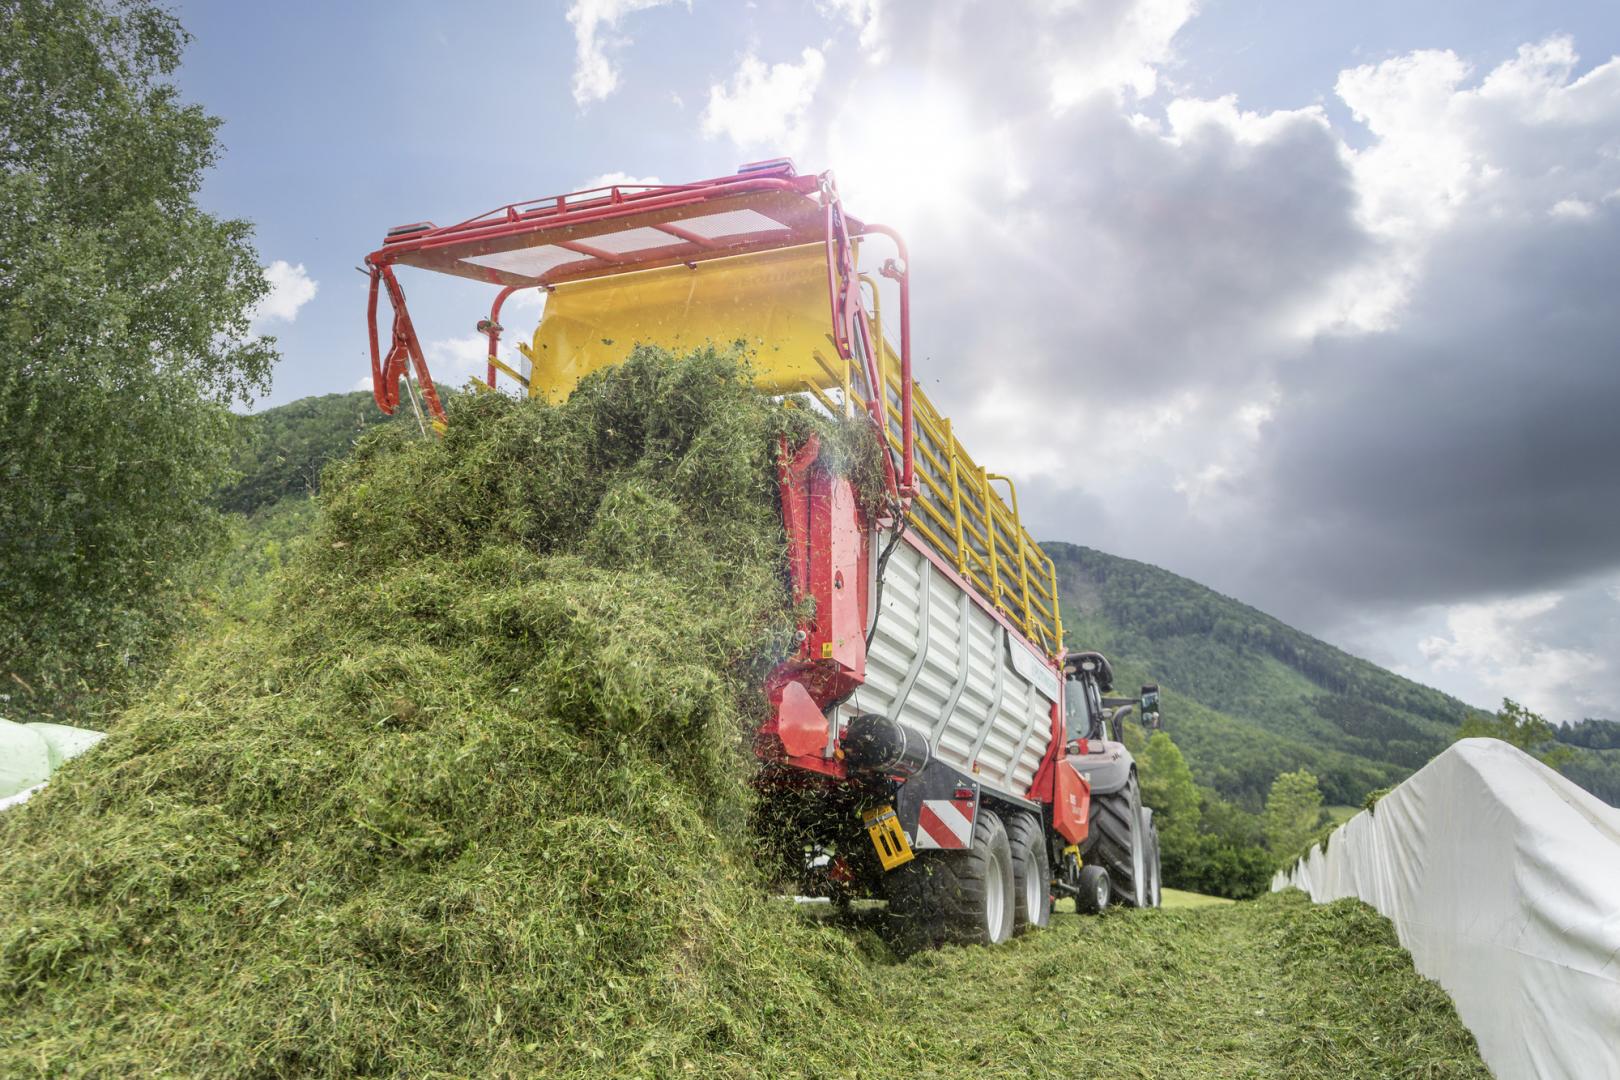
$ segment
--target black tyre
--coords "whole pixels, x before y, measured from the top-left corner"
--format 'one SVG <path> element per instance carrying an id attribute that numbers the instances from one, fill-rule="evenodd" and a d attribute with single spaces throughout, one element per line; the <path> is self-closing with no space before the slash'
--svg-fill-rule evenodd
<path id="1" fill-rule="evenodd" d="M 1052 904 L 1050 864 L 1046 839 L 1040 820 L 1032 814 L 1015 812 L 1008 815 L 1005 824 L 1012 856 L 1015 933 L 1022 933 L 1033 927 L 1046 927 L 1050 921 Z"/>
<path id="2" fill-rule="evenodd" d="M 1149 862 L 1148 841 L 1137 779 L 1134 772 L 1124 787 L 1107 795 L 1094 796 L 1091 828 L 1096 831 L 1097 840 L 1091 857 L 1108 869 L 1114 888 L 1114 895 L 1118 902 L 1135 907 L 1147 906 L 1149 887 Z"/>
<path id="3" fill-rule="evenodd" d="M 1160 843 L 1156 825 L 1153 821 L 1153 809 L 1144 807 L 1143 814 L 1148 842 L 1147 870 L 1148 874 L 1147 907 L 1157 908 L 1162 906 L 1161 885 L 1162 881 Z"/>
<path id="4" fill-rule="evenodd" d="M 1002 944 L 1013 935 L 1015 923 L 1013 860 L 1006 830 L 997 814 L 981 806 L 975 819 L 971 849 L 964 851 L 926 851 L 884 876 L 891 924 L 898 945 L 904 948 L 921 948 L 944 942 Z"/>
<path id="5" fill-rule="evenodd" d="M 1108 907 L 1112 897 L 1112 884 L 1107 869 L 1094 864 L 1081 867 L 1079 874 L 1079 892 L 1076 898 L 1076 911 L 1081 914 L 1100 914 Z"/>

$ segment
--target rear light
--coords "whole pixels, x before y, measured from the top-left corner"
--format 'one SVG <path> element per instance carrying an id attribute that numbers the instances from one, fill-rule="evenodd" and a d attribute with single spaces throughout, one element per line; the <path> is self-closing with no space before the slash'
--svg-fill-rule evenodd
<path id="1" fill-rule="evenodd" d="M 953 793 L 953 799 L 958 800 L 970 800 L 974 797 L 974 793 L 972 789 L 967 787 L 957 787 Z"/>

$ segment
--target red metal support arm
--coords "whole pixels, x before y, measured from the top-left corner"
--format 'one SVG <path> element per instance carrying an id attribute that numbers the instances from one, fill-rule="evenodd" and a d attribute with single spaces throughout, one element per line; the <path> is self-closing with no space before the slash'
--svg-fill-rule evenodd
<path id="1" fill-rule="evenodd" d="M 390 266 L 372 264 L 368 304 L 369 338 L 373 377 L 374 399 L 385 414 L 392 414 L 398 402 L 398 378 L 408 376 L 407 367 L 414 368 L 426 404 L 435 421 L 444 422 L 445 415 L 407 309 L 403 293 Z M 379 283 L 386 289 L 393 311 L 390 349 L 385 357 L 381 356 L 376 316 Z"/>
<path id="2" fill-rule="evenodd" d="M 914 462 L 913 380 L 910 322 L 909 255 L 903 239 L 895 229 L 882 225 L 869 224 L 863 227 L 866 234 L 878 234 L 888 237 L 897 248 L 898 264 L 892 259 L 885 261 L 880 272 L 898 283 L 900 294 L 900 318 L 902 458 L 901 492 L 905 498 L 914 497 L 917 491 Z"/>

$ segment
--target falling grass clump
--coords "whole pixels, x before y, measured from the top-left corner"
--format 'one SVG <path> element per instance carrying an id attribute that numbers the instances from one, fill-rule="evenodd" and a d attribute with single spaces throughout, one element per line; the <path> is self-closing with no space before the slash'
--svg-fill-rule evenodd
<path id="1" fill-rule="evenodd" d="M 779 446 L 809 437 L 809 416 L 754 393 L 738 356 L 709 349 L 679 360 L 641 349 L 624 366 L 594 374 L 560 407 L 487 395 L 458 400 L 442 441 L 385 428 L 326 476 L 320 512 L 259 619 L 221 622 L 93 752 L 66 765 L 29 805 L 0 814 L 0 1076 L 417 1077 L 581 1076 L 916 1077 L 1485 1077 L 1472 1042 L 1441 991 L 1416 975 L 1382 919 L 1360 904 L 1313 907 L 1297 895 L 1210 908 L 1055 918 L 1051 928 L 992 950 L 952 947 L 899 962 L 861 920 L 813 922 L 771 898 L 752 836 L 749 737 L 760 717 L 760 680 L 792 633 L 774 470 Z M 871 492 L 875 444 L 861 426 L 822 430 L 828 454 Z"/>
<path id="2" fill-rule="evenodd" d="M 561 407 L 488 395 L 461 400 L 442 441 L 385 430 L 327 476 L 321 516 L 263 624 L 232 628 L 190 652 L 155 695 L 123 717 L 103 752 L 66 773 L 26 811 L 0 816 L 0 1074 L 471 1075 L 669 1071 L 699 1061 L 708 1072 L 772 1071 L 772 1064 L 815 1071 L 804 1049 L 823 1045 L 832 1070 L 838 1039 L 808 1038 L 865 995 L 842 935 L 805 925 L 765 897 L 742 829 L 750 812 L 745 732 L 758 723 L 758 681 L 791 632 L 774 477 L 777 440 L 806 424 L 751 389 L 738 357 L 710 349 L 679 361 L 645 349 L 621 367 L 593 376 Z"/>

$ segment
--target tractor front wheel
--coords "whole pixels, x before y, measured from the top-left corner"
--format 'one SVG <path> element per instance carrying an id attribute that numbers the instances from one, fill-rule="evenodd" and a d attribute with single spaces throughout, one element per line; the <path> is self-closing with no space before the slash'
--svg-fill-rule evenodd
<path id="1" fill-rule="evenodd" d="M 1113 881 L 1114 893 L 1122 903 L 1136 907 L 1149 906 L 1150 864 L 1149 840 L 1137 778 L 1133 772 L 1123 788 L 1105 795 L 1093 796 L 1092 828 L 1097 837 L 1092 856 L 1107 869 Z"/>
<path id="2" fill-rule="evenodd" d="M 1112 884 L 1108 872 L 1102 866 L 1088 865 L 1081 868 L 1079 874 L 1079 890 L 1076 896 L 1076 911 L 1081 914 L 1099 914 L 1106 910 L 1112 898 Z"/>

